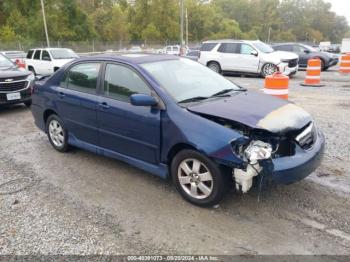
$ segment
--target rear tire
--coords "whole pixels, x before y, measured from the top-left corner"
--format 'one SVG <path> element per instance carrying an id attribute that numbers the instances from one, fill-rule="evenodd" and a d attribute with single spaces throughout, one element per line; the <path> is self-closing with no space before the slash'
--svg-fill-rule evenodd
<path id="1" fill-rule="evenodd" d="M 60 153 L 66 152 L 69 150 L 68 139 L 68 133 L 61 118 L 56 115 L 52 114 L 54 115 L 49 116 L 46 123 L 46 130 L 48 137 L 49 140 L 51 144 L 57 151 L 62 152 Z"/>
<path id="2" fill-rule="evenodd" d="M 207 64 L 208 68 L 217 73 L 221 74 L 221 67 L 219 63 L 215 62 L 211 62 Z"/>
<path id="3" fill-rule="evenodd" d="M 216 164 L 207 157 L 194 150 L 183 150 L 176 155 L 172 161 L 171 166 L 171 176 L 174 184 L 177 190 L 185 200 L 195 205 L 203 207 L 209 207 L 218 204 L 227 192 L 230 184 L 226 176 L 220 170 L 217 164 Z"/>

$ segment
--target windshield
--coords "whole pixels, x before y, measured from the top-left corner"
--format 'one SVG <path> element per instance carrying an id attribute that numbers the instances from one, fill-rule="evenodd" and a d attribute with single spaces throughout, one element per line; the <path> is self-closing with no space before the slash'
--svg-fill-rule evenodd
<path id="1" fill-rule="evenodd" d="M 222 91 L 231 89 L 236 90 L 240 90 L 240 88 L 228 80 L 204 66 L 198 63 L 185 58 L 182 58 L 178 60 L 163 61 L 141 64 L 142 67 L 153 76 L 166 91 L 178 102 L 197 97 L 209 97 Z"/>
<path id="2" fill-rule="evenodd" d="M 5 55 L 0 54 L 0 67 L 5 67 L 7 68 L 15 66 L 15 64 L 10 60 L 4 56 Z"/>
<path id="3" fill-rule="evenodd" d="M 53 58 L 56 59 L 67 59 L 78 58 L 78 56 L 75 52 L 70 49 L 51 49 L 50 52 Z"/>
<path id="4" fill-rule="evenodd" d="M 256 42 L 252 43 L 255 47 L 256 48 L 261 52 L 266 53 L 270 53 L 274 52 L 273 48 L 268 45 L 264 43 L 259 41 L 260 42 Z"/>

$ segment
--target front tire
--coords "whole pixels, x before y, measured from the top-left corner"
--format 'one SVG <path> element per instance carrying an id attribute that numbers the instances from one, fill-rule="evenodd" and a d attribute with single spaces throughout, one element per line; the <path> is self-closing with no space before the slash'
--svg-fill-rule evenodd
<path id="1" fill-rule="evenodd" d="M 48 137 L 49 140 L 52 146 L 58 151 L 63 153 L 64 152 L 68 151 L 69 147 L 68 142 L 68 134 L 66 129 L 61 118 L 56 115 L 51 115 L 47 120 L 46 125 L 46 129 Z"/>
<path id="2" fill-rule="evenodd" d="M 271 63 L 269 63 L 265 64 L 262 68 L 261 73 L 262 77 L 266 78 L 265 77 L 273 74 L 279 71 L 278 70 L 278 69 L 276 65 Z"/>
<path id="3" fill-rule="evenodd" d="M 182 150 L 174 158 L 171 164 L 171 174 L 173 182 L 177 190 L 185 200 L 195 205 L 203 207 L 209 207 L 218 204 L 224 196 L 227 191 L 229 184 L 224 174 L 221 173 L 219 167 L 210 159 L 196 151 L 192 150 Z"/>

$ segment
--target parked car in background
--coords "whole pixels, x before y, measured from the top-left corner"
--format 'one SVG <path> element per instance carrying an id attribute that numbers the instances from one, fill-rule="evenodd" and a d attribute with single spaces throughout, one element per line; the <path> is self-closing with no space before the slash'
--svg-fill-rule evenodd
<path id="1" fill-rule="evenodd" d="M 329 52 L 339 54 L 341 51 L 341 45 L 339 44 L 332 44 L 329 50 Z"/>
<path id="2" fill-rule="evenodd" d="M 189 49 L 184 57 L 185 57 L 194 61 L 198 61 L 200 50 L 198 49 L 199 50 L 193 49 Z"/>
<path id="3" fill-rule="evenodd" d="M 61 67 L 67 63 L 79 57 L 73 50 L 66 48 L 39 48 L 37 49 L 33 49 L 29 50 L 27 54 L 26 61 L 27 69 L 35 75 L 50 75 L 56 71 Z"/>
<path id="4" fill-rule="evenodd" d="M 173 55 L 180 55 L 180 46 L 178 45 L 168 45 L 170 46 L 166 46 L 164 49 L 164 53 L 166 54 Z"/>
<path id="5" fill-rule="evenodd" d="M 350 53 L 350 38 L 345 38 L 342 40 L 341 49 L 341 53 Z"/>
<path id="6" fill-rule="evenodd" d="M 321 61 L 321 67 L 322 71 L 326 70 L 329 68 L 338 64 L 339 60 L 338 56 L 334 54 L 325 52 L 318 51 L 312 47 L 310 46 L 298 43 L 283 43 L 279 44 L 275 44 L 272 46 L 275 50 L 293 52 L 299 56 L 299 66 L 304 68 L 307 67 L 308 60 L 312 58 L 319 58 Z"/>
<path id="7" fill-rule="evenodd" d="M 207 66 L 214 71 L 220 73 L 225 71 L 243 73 L 258 74 L 265 77 L 279 71 L 286 75 L 294 75 L 298 70 L 298 56 L 292 53 L 288 52 L 275 51 L 268 45 L 260 41 L 230 40 L 216 40 L 214 41 L 207 41 L 203 43 L 200 51 L 199 62 Z"/>
<path id="8" fill-rule="evenodd" d="M 38 82 L 34 85 L 32 112 L 37 126 L 47 133 L 49 141 L 57 151 L 64 152 L 72 145 L 106 156 L 118 159 L 145 170 L 163 178 L 171 177 L 178 191 L 187 201 L 200 206 L 211 206 L 217 204 L 228 190 L 235 183 L 237 189 L 247 193 L 252 186 L 253 180 L 261 181 L 261 175 L 268 181 L 284 184 L 288 184 L 303 179 L 316 169 L 322 158 L 324 146 L 324 135 L 314 124 L 312 118 L 306 111 L 287 101 L 260 93 L 243 89 L 199 63 L 178 56 L 162 55 L 133 54 L 118 56 L 97 56 L 79 59 L 67 65 L 45 81 Z"/>
<path id="9" fill-rule="evenodd" d="M 25 68 L 26 66 L 25 60 L 26 56 L 26 53 L 22 51 L 17 51 L 11 50 L 13 51 L 0 51 L 0 53 L 4 55 L 10 59 L 10 60 L 14 62 L 20 67 L 21 67 Z"/>
<path id="10" fill-rule="evenodd" d="M 139 46 L 133 46 L 127 51 L 133 53 L 137 53 L 142 52 L 142 48 Z"/>
<path id="11" fill-rule="evenodd" d="M 19 68 L 16 64 L 6 57 L 0 53 L 0 106 L 3 105 L 24 103 L 28 108 L 31 104 L 31 89 L 33 85 L 35 78 L 33 74 L 22 68 Z"/>

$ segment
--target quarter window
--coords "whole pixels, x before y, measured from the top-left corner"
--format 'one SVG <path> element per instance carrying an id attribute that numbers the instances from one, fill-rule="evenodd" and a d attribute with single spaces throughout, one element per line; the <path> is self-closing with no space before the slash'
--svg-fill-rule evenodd
<path id="1" fill-rule="evenodd" d="M 151 94 L 150 90 L 147 85 L 139 76 L 139 75 L 132 70 L 124 66 L 115 64 L 107 64 L 106 68 L 104 86 L 104 92 L 105 96 L 117 99 L 123 101 L 129 101 L 129 97 L 133 94 Z"/>
<path id="2" fill-rule="evenodd" d="M 87 93 L 90 93 L 95 94 L 96 92 L 97 81 L 99 73 L 100 68 L 100 64 L 98 63 L 83 63 L 85 64 L 81 64 L 77 65 L 70 69 L 68 76 L 67 88 L 70 89 Z"/>
<path id="3" fill-rule="evenodd" d="M 29 50 L 27 56 L 26 57 L 27 59 L 31 59 L 34 52 L 34 50 Z"/>
<path id="4" fill-rule="evenodd" d="M 206 43 L 202 44 L 202 45 L 200 49 L 200 51 L 210 51 L 218 44 L 216 43 Z"/>
<path id="5" fill-rule="evenodd" d="M 39 60 L 40 60 L 41 52 L 41 50 L 36 50 L 34 54 L 34 58 L 32 59 Z"/>

